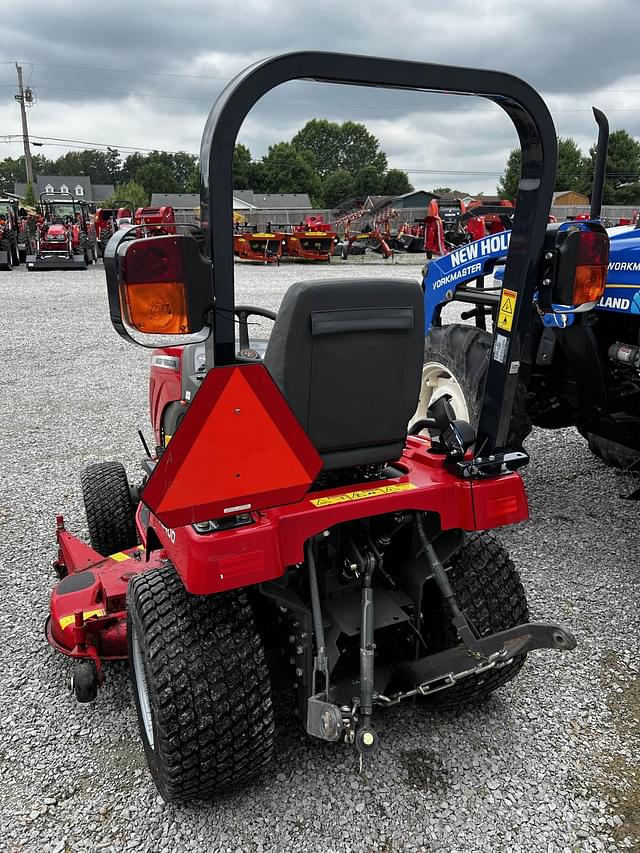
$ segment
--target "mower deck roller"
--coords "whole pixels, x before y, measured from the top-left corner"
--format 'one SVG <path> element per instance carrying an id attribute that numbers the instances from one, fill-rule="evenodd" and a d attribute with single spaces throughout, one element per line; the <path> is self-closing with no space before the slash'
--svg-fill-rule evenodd
<path id="1" fill-rule="evenodd" d="M 83 479 L 92 548 L 71 535 L 58 518 L 58 587 L 53 591 L 47 636 L 56 648 L 76 659 L 76 695 L 83 700 L 94 696 L 105 659 L 128 656 L 142 740 L 154 781 L 166 800 L 202 797 L 245 783 L 268 765 L 274 748 L 274 685 L 289 682 L 291 702 L 309 735 L 354 744 L 361 755 L 374 749 L 378 740 L 373 721 L 376 709 L 418 696 L 452 708 L 484 697 L 516 675 L 529 651 L 539 648 L 572 649 L 576 640 L 563 626 L 529 622 L 526 598 L 515 567 L 489 529 L 527 519 L 525 490 L 516 470 L 528 457 L 507 447 L 506 436 L 515 389 L 522 324 L 531 308 L 555 173 L 556 139 L 551 117 L 539 96 L 521 80 L 494 72 L 328 53 L 297 53 L 266 60 L 245 71 L 227 87 L 209 115 L 201 150 L 204 256 L 192 238 L 175 235 L 140 237 L 121 231 L 106 246 L 105 265 L 112 322 L 118 333 L 133 343 L 157 333 L 183 334 L 184 346 L 155 351 L 149 399 L 157 450 L 143 460 L 143 480 L 130 490 L 112 462 L 92 468 Z M 419 284 L 406 280 L 334 280 L 294 284 L 285 295 L 265 349 L 248 346 L 247 315 L 261 310 L 235 304 L 231 153 L 242 121 L 254 103 L 274 86 L 302 77 L 337 83 L 480 95 L 498 103 L 513 120 L 522 144 L 522 175 L 504 284 L 518 295 L 512 328 L 491 362 L 478 438 L 442 397 L 407 435 L 420 392 L 424 329 L 423 295 Z M 106 542 L 123 550 L 102 555 Z"/>

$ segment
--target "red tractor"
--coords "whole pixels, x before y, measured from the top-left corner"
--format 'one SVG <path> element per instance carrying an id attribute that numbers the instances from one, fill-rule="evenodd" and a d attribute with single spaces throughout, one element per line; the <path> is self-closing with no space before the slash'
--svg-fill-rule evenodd
<path id="1" fill-rule="evenodd" d="M 18 205 L 15 199 L 7 198 L 0 198 L 0 269 L 11 270 L 20 264 L 19 236 L 20 226 L 20 219 Z"/>
<path id="2" fill-rule="evenodd" d="M 508 448 L 508 430 L 518 379 L 518 358 L 534 305 L 556 165 L 556 136 L 551 116 L 538 94 L 522 80 L 491 71 L 309 51 L 272 58 L 247 69 L 222 93 L 206 124 L 201 151 L 204 252 L 190 235 L 136 236 L 135 230 L 120 230 L 109 243 L 104 258 L 111 319 L 118 333 L 130 342 L 179 335 L 184 345 L 154 351 L 150 399 L 156 449 L 145 448 L 142 478 L 132 487 L 121 464 L 108 462 L 88 467 L 81 477 L 92 545 L 86 545 L 57 523 L 59 581 L 52 594 L 47 630 L 48 642 L 74 660 L 73 685 L 78 700 L 94 700 L 111 659 L 128 658 L 141 736 L 153 779 L 165 800 L 202 798 L 246 783 L 270 763 L 274 747 L 274 695 L 279 684 L 307 734 L 327 742 L 352 744 L 363 756 L 377 747 L 374 713 L 410 699 L 453 708 L 485 697 L 515 677 L 534 648 L 573 649 L 576 641 L 567 627 L 528 621 L 527 601 L 514 564 L 490 530 L 528 517 L 524 486 L 516 469 L 527 462 L 526 454 Z M 478 431 L 456 418 L 445 396 L 408 430 L 420 393 L 424 344 L 424 299 L 419 281 L 372 278 L 307 281 L 290 286 L 263 352 L 248 340 L 248 316 L 272 313 L 234 304 L 232 146 L 248 110 L 273 87 L 300 77 L 340 83 L 482 95 L 496 102 L 516 124 L 522 144 L 522 179 L 504 279 L 515 309 L 512 325 L 493 348 Z"/>
<path id="3" fill-rule="evenodd" d="M 85 269 L 97 259 L 95 229 L 86 203 L 77 201 L 71 194 L 55 194 L 41 193 L 40 198 L 40 213 L 36 221 L 35 246 L 35 253 L 26 255 L 27 270 L 50 270 Z"/>
<path id="4" fill-rule="evenodd" d="M 120 227 L 124 227 L 132 223 L 134 206 L 126 202 L 118 208 L 97 208 L 94 221 L 96 236 L 96 247 L 98 257 L 103 257 L 106 245 L 111 237 Z"/>

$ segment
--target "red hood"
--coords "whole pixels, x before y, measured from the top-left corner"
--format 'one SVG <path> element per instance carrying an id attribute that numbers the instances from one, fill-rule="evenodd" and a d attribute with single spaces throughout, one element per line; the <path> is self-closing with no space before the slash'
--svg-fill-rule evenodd
<path id="1" fill-rule="evenodd" d="M 47 237 L 52 237 L 60 235 L 66 235 L 66 227 L 62 224 L 53 224 L 48 226 L 47 233 Z"/>

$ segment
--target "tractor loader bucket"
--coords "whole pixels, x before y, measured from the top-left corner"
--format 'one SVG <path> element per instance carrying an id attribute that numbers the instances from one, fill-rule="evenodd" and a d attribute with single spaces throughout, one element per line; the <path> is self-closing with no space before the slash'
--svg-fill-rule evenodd
<path id="1" fill-rule="evenodd" d="M 26 259 L 26 266 L 29 271 L 44 271 L 67 270 L 87 270 L 87 264 L 83 255 L 75 255 L 72 257 L 57 257 L 53 256 L 47 257 L 40 257 L 36 255 L 28 255 Z"/>

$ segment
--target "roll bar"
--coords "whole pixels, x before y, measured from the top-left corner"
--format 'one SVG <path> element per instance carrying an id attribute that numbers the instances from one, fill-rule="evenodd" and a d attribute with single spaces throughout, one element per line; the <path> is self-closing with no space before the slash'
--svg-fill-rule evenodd
<path id="1" fill-rule="evenodd" d="M 495 71 L 348 54 L 321 52 L 298 52 L 285 54 L 255 63 L 235 77 L 220 94 L 208 117 L 202 139 L 200 159 L 201 195 L 201 222 L 204 232 L 204 249 L 212 261 L 215 305 L 210 319 L 214 331 L 206 345 L 208 365 L 227 365 L 235 362 L 234 325 L 234 262 L 231 223 L 233 219 L 233 150 L 241 124 L 254 104 L 274 87 L 291 80 L 308 79 L 329 83 L 483 97 L 496 103 L 507 113 L 516 128 L 522 151 L 522 165 L 510 248 L 504 275 L 504 287 L 516 293 L 511 330 L 496 336 L 486 382 L 475 453 L 505 447 L 516 388 L 520 354 L 524 338 L 530 324 L 537 270 L 543 246 L 556 169 L 557 141 L 553 120 L 542 98 L 531 86 L 515 76 Z"/>

